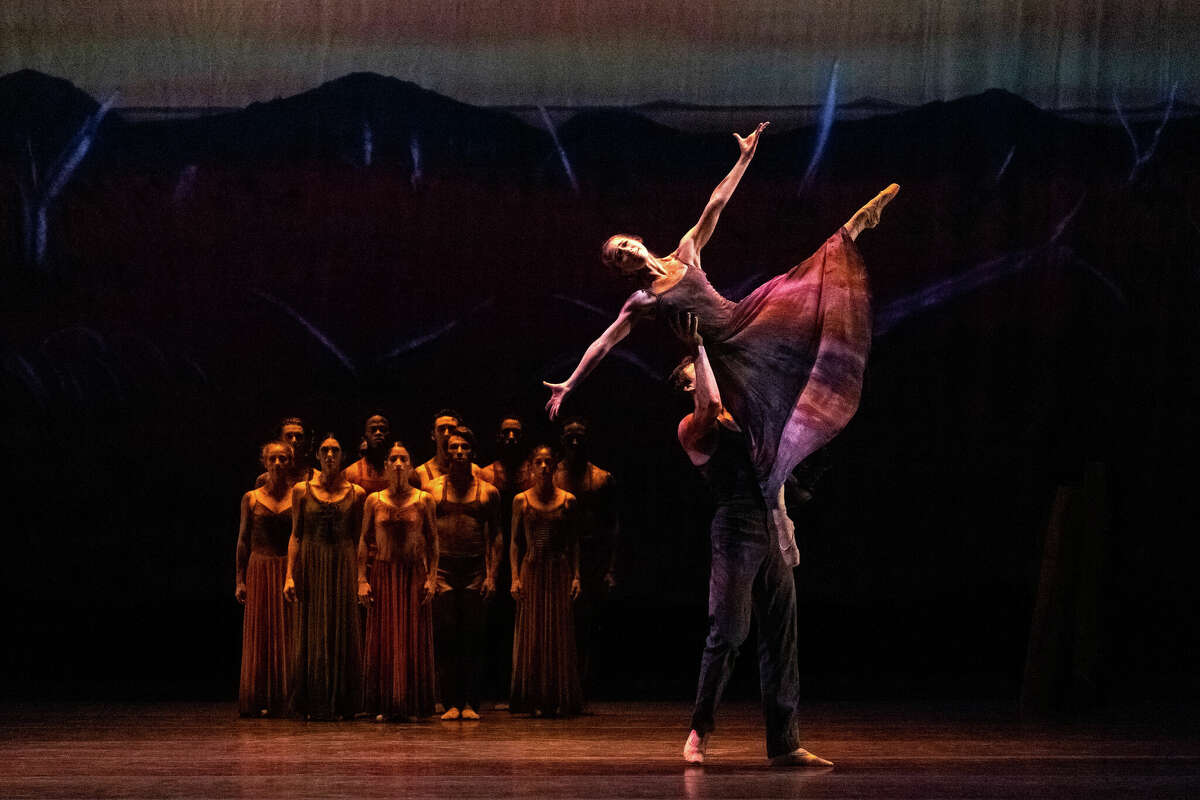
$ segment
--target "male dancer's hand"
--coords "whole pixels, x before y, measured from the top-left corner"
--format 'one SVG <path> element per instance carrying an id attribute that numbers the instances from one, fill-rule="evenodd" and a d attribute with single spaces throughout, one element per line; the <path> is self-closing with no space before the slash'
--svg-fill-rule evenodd
<path id="1" fill-rule="evenodd" d="M 668 318 L 667 323 L 670 330 L 680 341 L 694 350 L 703 345 L 703 340 L 698 330 L 699 316 L 691 312 L 680 312 L 677 316 Z"/>

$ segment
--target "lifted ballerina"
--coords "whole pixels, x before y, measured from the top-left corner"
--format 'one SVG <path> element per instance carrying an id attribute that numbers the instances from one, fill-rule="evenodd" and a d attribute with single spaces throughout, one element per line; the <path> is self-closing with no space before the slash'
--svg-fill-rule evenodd
<path id="1" fill-rule="evenodd" d="M 621 234 L 610 237 L 601 250 L 604 264 L 639 284 L 609 328 L 592 344 L 566 382 L 545 384 L 552 392 L 546 408 L 553 419 L 564 400 L 641 318 L 671 318 L 682 312 L 696 313 L 712 369 L 730 415 L 748 436 L 756 479 L 769 510 L 769 524 L 789 566 L 799 563 L 791 528 L 782 503 L 783 482 L 801 461 L 829 441 L 843 428 L 857 409 L 871 336 L 871 310 L 865 268 L 854 241 L 860 232 L 877 224 L 880 211 L 900 189 L 893 183 L 854 215 L 807 260 L 758 287 L 740 302 L 733 303 L 714 291 L 700 265 L 700 252 L 711 236 L 719 216 L 754 155 L 765 121 L 746 137 L 735 135 L 741 153 L 733 168 L 715 189 L 696 224 L 686 233 L 675 250 L 663 257 L 651 253 L 638 237 Z"/>

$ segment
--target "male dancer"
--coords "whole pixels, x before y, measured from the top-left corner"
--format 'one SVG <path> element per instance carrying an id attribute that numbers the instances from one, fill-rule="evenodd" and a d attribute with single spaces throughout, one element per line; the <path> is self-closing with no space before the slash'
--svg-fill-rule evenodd
<path id="1" fill-rule="evenodd" d="M 702 764 L 717 705 L 733 669 L 737 651 L 747 637 L 752 614 L 757 620 L 761 694 L 766 725 L 767 754 L 773 766 L 833 766 L 830 762 L 800 747 L 797 714 L 799 695 L 795 590 L 792 573 L 768 528 L 767 513 L 744 434 L 723 406 L 694 315 L 687 312 L 680 321 L 670 321 L 679 336 L 696 347 L 696 359 L 677 368 L 671 379 L 682 389 L 693 393 L 694 409 L 678 425 L 678 437 L 683 449 L 714 491 L 717 507 L 711 526 L 712 558 L 709 597 L 710 628 L 702 659 L 691 730 L 683 748 L 685 761 Z"/>
<path id="2" fill-rule="evenodd" d="M 389 482 L 386 476 L 386 459 L 391 446 L 390 424 L 387 418 L 381 414 L 376 414 L 367 418 L 364 428 L 364 435 L 366 449 L 362 457 L 343 470 L 343 476 L 350 482 L 360 486 L 369 494 L 388 488 Z"/>
<path id="3" fill-rule="evenodd" d="M 288 443 L 292 447 L 294 455 L 287 477 L 288 486 L 308 480 L 316 482 L 320 481 L 320 471 L 314 467 L 312 458 L 308 431 L 302 419 L 298 417 L 284 417 L 276 430 L 274 439 Z M 256 479 L 255 488 L 260 488 L 266 485 L 269 473 L 263 472 Z"/>
<path id="4" fill-rule="evenodd" d="M 426 462 L 415 469 L 410 476 L 410 482 L 416 487 L 428 492 L 434 480 L 444 475 L 448 472 L 451 459 L 447 450 L 449 435 L 463 423 L 462 416 L 455 410 L 446 408 L 438 411 L 433 418 L 430 437 L 435 444 L 435 455 Z M 472 462 L 471 469 L 473 475 L 478 475 L 480 468 Z"/>
<path id="5" fill-rule="evenodd" d="M 437 592 L 433 602 L 436 660 L 442 702 L 445 709 L 442 720 L 478 720 L 486 600 L 496 592 L 496 569 L 501 558 L 499 530 L 499 495 L 494 486 L 473 476 L 471 457 L 475 447 L 475 435 L 467 428 L 457 428 L 447 436 L 446 450 L 450 460 L 447 473 L 430 484 L 429 490 L 436 504 L 436 518 L 440 554 L 438 563 Z"/>
<path id="6" fill-rule="evenodd" d="M 513 413 L 501 418 L 496 438 L 497 459 L 480 470 L 478 477 L 496 487 L 499 493 L 500 534 L 502 554 L 509 554 L 511 538 L 510 530 L 513 501 L 516 495 L 530 487 L 530 467 L 527 458 L 523 421 Z M 488 609 L 487 633 L 489 664 L 488 674 L 490 686 L 485 687 L 496 700 L 496 710 L 505 710 L 510 689 L 513 658 L 513 634 L 515 619 L 515 605 L 509 592 L 502 590 L 513 582 L 508 557 L 502 557 L 497 572 L 497 585 L 502 588 L 493 597 Z"/>
<path id="7" fill-rule="evenodd" d="M 616 565 L 619 522 L 615 482 L 611 474 L 589 462 L 589 429 L 587 421 L 579 416 L 564 421 L 560 439 L 563 456 L 556 469 L 553 480 L 555 486 L 571 493 L 577 498 L 580 545 L 581 594 L 574 606 L 576 641 L 580 677 L 586 695 L 590 694 L 588 682 L 591 652 L 600 624 L 602 611 L 609 594 L 616 584 Z"/>

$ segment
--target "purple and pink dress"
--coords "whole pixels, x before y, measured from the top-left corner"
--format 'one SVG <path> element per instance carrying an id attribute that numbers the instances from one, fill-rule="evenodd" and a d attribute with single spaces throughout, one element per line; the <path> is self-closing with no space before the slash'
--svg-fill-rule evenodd
<path id="1" fill-rule="evenodd" d="M 871 342 L 871 306 L 864 262 L 850 235 L 842 227 L 806 260 L 765 283 L 736 304 L 719 295 L 698 265 L 690 265 L 678 283 L 657 295 L 656 316 L 662 319 L 687 311 L 699 316 L 699 327 L 724 405 L 746 435 L 758 481 L 786 562 L 794 566 L 798 561 L 793 532 L 778 495 L 791 470 L 840 432 L 858 409 L 865 365 Z"/>

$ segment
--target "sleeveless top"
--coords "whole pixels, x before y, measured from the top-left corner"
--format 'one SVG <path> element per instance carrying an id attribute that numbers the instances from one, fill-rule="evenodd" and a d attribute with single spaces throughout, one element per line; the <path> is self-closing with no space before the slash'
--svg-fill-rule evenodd
<path id="1" fill-rule="evenodd" d="M 256 498 L 250 520 L 250 531 L 251 553 L 274 557 L 286 556 L 292 525 L 292 511 L 290 507 L 280 512 L 273 511 Z"/>
<path id="2" fill-rule="evenodd" d="M 484 528 L 490 514 L 482 501 L 483 488 L 481 480 L 475 479 L 472 499 L 465 502 L 448 500 L 446 496 L 449 480 L 443 481 L 441 495 L 437 502 L 436 516 L 440 555 L 451 558 L 483 558 L 486 551 Z"/>
<path id="3" fill-rule="evenodd" d="M 402 507 L 396 507 L 387 501 L 377 498 L 374 533 L 377 549 L 377 560 L 382 561 L 422 561 L 425 554 L 425 540 L 422 534 L 423 519 L 422 504 L 418 499 Z"/>
<path id="4" fill-rule="evenodd" d="M 677 283 L 660 293 L 642 290 L 656 299 L 655 317 L 661 321 L 681 312 L 690 312 L 698 316 L 698 330 L 708 346 L 724 341 L 731 333 L 731 324 L 738 304 L 721 296 L 711 285 L 702 269 L 696 265 L 687 265 L 687 270 Z"/>
<path id="5" fill-rule="evenodd" d="M 550 510 L 539 509 L 527 500 L 525 507 L 525 523 L 528 539 L 526 560 L 531 562 L 568 557 L 570 543 L 568 535 L 569 529 L 566 516 L 566 499 Z"/>
<path id="6" fill-rule="evenodd" d="M 718 507 L 765 510 L 765 506 L 745 436 L 718 423 L 719 438 L 716 448 L 710 459 L 698 469 L 709 485 Z"/>
<path id="7" fill-rule="evenodd" d="M 315 497 L 309 482 L 305 482 L 306 491 L 301 503 L 299 523 L 297 527 L 297 538 L 302 541 L 308 538 L 312 541 L 331 545 L 356 543 L 359 532 L 352 529 L 352 510 L 355 499 L 355 492 L 353 486 L 349 487 L 345 496 L 337 502 L 324 502 Z"/>
<path id="8" fill-rule="evenodd" d="M 361 487 L 369 494 L 387 489 L 389 485 L 389 481 L 385 475 L 371 475 L 369 464 L 364 457 L 352 464 L 343 471 L 343 475 L 348 481 Z"/>

